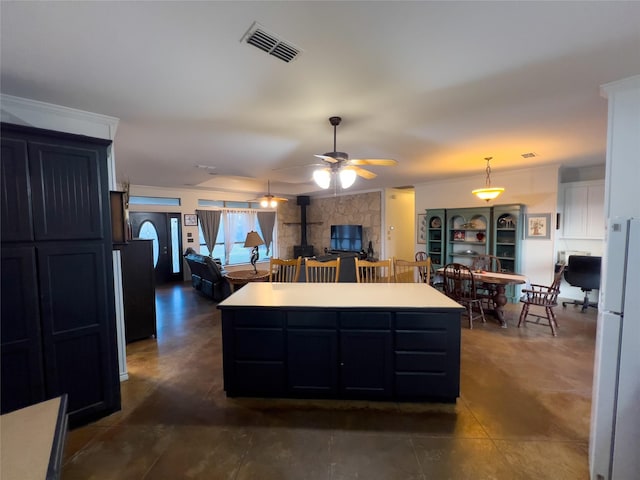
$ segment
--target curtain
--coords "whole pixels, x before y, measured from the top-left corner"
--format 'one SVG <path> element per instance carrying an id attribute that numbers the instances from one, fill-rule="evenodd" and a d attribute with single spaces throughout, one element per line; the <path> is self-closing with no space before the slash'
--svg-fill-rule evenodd
<path id="1" fill-rule="evenodd" d="M 224 243 L 225 257 L 225 264 L 230 264 L 230 255 L 234 246 L 234 242 L 235 234 L 238 222 L 237 216 L 238 212 L 232 211 L 225 211 L 224 234 L 225 239 Z"/>
<path id="2" fill-rule="evenodd" d="M 273 232 L 275 221 L 276 216 L 276 212 L 258 212 L 257 215 L 259 225 L 261 230 L 266 247 L 266 256 L 270 255 L 269 254 L 270 246 L 273 240 Z"/>
<path id="3" fill-rule="evenodd" d="M 212 257 L 216 239 L 218 234 L 221 216 L 222 211 L 216 210 L 196 210 L 196 213 L 200 222 L 205 242 L 209 251 L 209 256 Z"/>

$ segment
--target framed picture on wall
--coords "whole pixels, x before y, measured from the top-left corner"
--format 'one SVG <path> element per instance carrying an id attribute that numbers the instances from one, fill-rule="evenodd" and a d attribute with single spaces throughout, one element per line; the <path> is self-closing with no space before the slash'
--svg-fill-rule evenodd
<path id="1" fill-rule="evenodd" d="M 550 239 L 551 224 L 550 226 L 551 217 L 551 213 L 544 213 L 540 214 L 525 214 L 525 231 L 524 229 L 525 239 Z"/>
<path id="2" fill-rule="evenodd" d="M 427 237 L 428 233 L 427 220 L 427 214 L 418 214 L 417 229 L 416 228 L 417 234 L 417 244 L 426 244 Z"/>
<path id="3" fill-rule="evenodd" d="M 184 225 L 187 226 L 196 226 L 198 225 L 197 216 L 196 214 L 184 214 Z"/>

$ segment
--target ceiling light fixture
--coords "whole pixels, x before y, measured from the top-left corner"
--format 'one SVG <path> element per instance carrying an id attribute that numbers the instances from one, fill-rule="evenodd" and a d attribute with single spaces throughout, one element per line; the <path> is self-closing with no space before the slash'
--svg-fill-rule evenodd
<path id="1" fill-rule="evenodd" d="M 270 182 L 268 179 L 268 193 L 259 199 L 260 206 L 264 208 L 270 207 L 271 208 L 276 208 L 279 202 L 286 202 L 289 200 L 281 197 L 277 197 L 271 194 L 270 187 Z"/>
<path id="2" fill-rule="evenodd" d="M 487 202 L 496 198 L 504 192 L 504 188 L 500 187 L 491 187 L 490 173 L 491 173 L 490 161 L 493 157 L 484 157 L 487 163 L 486 170 L 486 178 L 485 187 L 483 188 L 473 190 L 472 193 L 482 200 L 486 200 Z"/>

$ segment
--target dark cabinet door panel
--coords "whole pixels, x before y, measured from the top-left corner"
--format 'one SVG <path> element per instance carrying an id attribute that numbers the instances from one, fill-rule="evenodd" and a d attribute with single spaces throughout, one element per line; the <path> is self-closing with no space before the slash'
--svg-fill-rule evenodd
<path id="1" fill-rule="evenodd" d="M 34 218 L 35 239 L 42 240 L 100 239 L 106 234 L 111 232 L 110 221 L 106 229 L 104 223 L 105 217 L 103 213 L 108 211 L 107 194 L 101 191 L 102 177 L 106 175 L 106 161 L 103 151 L 92 148 L 81 148 L 73 146 L 29 142 L 29 150 Z"/>
<path id="2" fill-rule="evenodd" d="M 29 241 L 33 240 L 33 233 L 31 211 L 31 204 L 27 150 L 27 142 L 19 139 L 2 138 L 1 145 L 0 161 L 1 209 L 0 215 L 1 221 L 1 236 L 3 242 Z"/>
<path id="3" fill-rule="evenodd" d="M 288 381 L 290 392 L 297 395 L 330 396 L 336 395 L 338 384 L 337 380 L 338 376 L 338 337 L 337 330 L 290 329 L 287 333 L 288 371 Z"/>
<path id="4" fill-rule="evenodd" d="M 224 385 L 229 396 L 283 396 L 286 391 L 285 386 L 285 367 L 283 361 L 237 361 L 235 364 L 234 373 L 232 382 Z"/>
<path id="5" fill-rule="evenodd" d="M 69 394 L 70 423 L 79 422 L 88 415 L 98 411 L 109 412 L 119 408 L 119 385 L 116 365 L 113 305 L 109 301 L 107 279 L 103 272 L 111 266 L 103 243 L 84 243 L 80 245 L 67 242 L 58 244 L 49 244 L 38 249 L 38 261 L 40 269 L 41 319 L 47 391 L 49 395 Z"/>
<path id="6" fill-rule="evenodd" d="M 2 289 L 0 325 L 1 323 L 1 383 L 2 413 L 24 407 L 44 399 L 44 390 L 38 300 L 38 289 L 36 268 L 35 251 L 34 247 L 2 247 L 1 275 Z"/>
<path id="7" fill-rule="evenodd" d="M 393 364 L 392 351 L 392 336 L 390 331 L 355 331 L 342 330 L 340 336 L 341 382 L 341 388 L 346 396 L 355 397 L 390 397 L 392 393 L 392 368 Z"/>

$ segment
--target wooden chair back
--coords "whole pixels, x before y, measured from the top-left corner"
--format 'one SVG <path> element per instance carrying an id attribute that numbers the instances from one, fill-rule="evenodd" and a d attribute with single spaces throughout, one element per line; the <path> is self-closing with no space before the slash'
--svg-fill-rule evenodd
<path id="1" fill-rule="evenodd" d="M 392 270 L 392 264 L 391 259 L 376 261 L 372 261 L 362 260 L 355 258 L 356 279 L 358 283 L 388 283 L 393 281 Z"/>
<path id="2" fill-rule="evenodd" d="M 520 302 L 524 305 L 519 318 L 518 327 L 528 321 L 526 316 L 531 315 L 535 317 L 539 320 L 543 318 L 547 319 L 550 328 L 553 336 L 557 335 L 556 329 L 558 325 L 553 308 L 557 306 L 557 301 L 560 291 L 560 287 L 565 267 L 564 263 L 555 274 L 553 283 L 549 286 L 536 284 L 532 284 L 522 290 L 522 296 Z M 531 306 L 543 308 L 540 312 L 536 313 L 530 311 Z"/>
<path id="3" fill-rule="evenodd" d="M 296 259 L 284 259 L 272 258 L 270 259 L 269 280 L 271 282 L 298 282 L 300 274 L 302 257 L 300 256 Z"/>
<path id="4" fill-rule="evenodd" d="M 431 260 L 427 256 L 426 260 L 420 261 L 410 261 L 394 258 L 394 278 L 396 283 L 430 283 L 431 269 Z"/>
<path id="5" fill-rule="evenodd" d="M 340 263 L 340 257 L 335 260 L 322 262 L 311 259 L 306 259 L 305 264 L 305 268 L 306 282 L 313 283 L 331 283 L 339 281 Z"/>
<path id="6" fill-rule="evenodd" d="M 457 263 L 446 264 L 443 272 L 445 292 L 448 296 L 457 301 L 476 300 L 476 287 L 474 278 L 470 267 Z"/>
<path id="7" fill-rule="evenodd" d="M 443 275 L 445 292 L 449 297 L 466 307 L 469 324 L 469 328 L 473 329 L 473 320 L 478 317 L 486 324 L 481 299 L 477 297 L 476 284 L 471 270 L 468 266 L 457 263 L 452 263 L 445 266 Z M 479 311 L 478 315 L 474 315 L 475 310 Z"/>
<path id="8" fill-rule="evenodd" d="M 499 259 L 495 255 L 482 254 L 475 257 L 472 263 L 472 271 L 480 270 L 490 272 L 501 272 L 501 264 Z"/>

